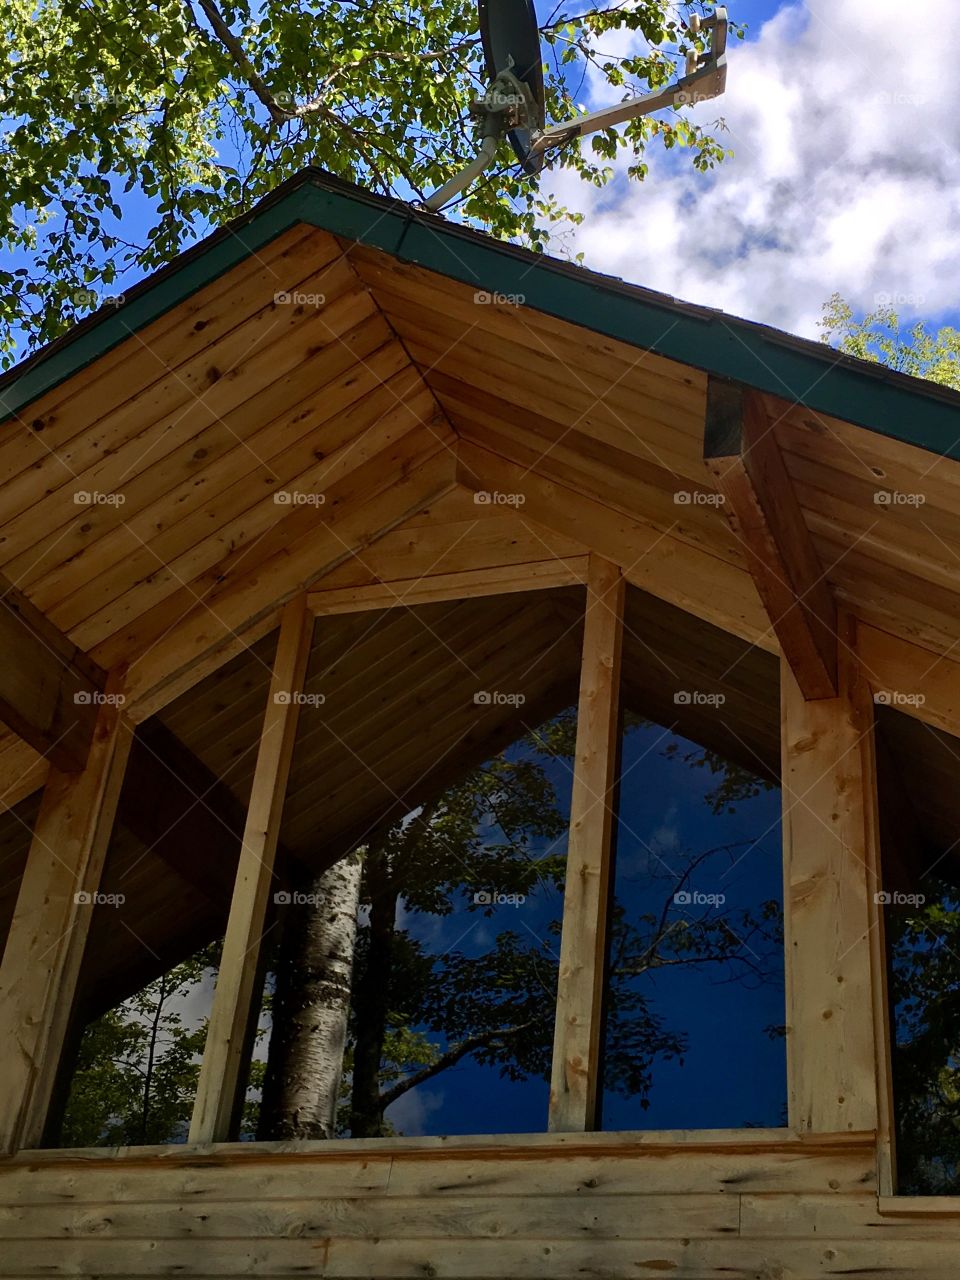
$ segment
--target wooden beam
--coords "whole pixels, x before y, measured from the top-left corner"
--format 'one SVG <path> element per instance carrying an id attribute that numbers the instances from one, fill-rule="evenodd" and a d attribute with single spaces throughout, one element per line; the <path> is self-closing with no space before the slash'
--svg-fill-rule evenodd
<path id="1" fill-rule="evenodd" d="M 439 601 L 484 597 L 583 584 L 586 580 L 588 556 L 584 555 L 540 560 L 533 562 L 434 574 L 416 578 L 380 582 L 372 585 L 312 591 L 308 595 L 308 605 L 313 613 L 327 615 L 375 610 L 391 607 L 409 607 Z"/>
<path id="2" fill-rule="evenodd" d="M 27 597 L 4 578 L 0 577 L 0 649 L 5 657 L 0 665 L 0 720 L 62 772 L 79 772 L 84 766 L 97 719 L 98 698 L 104 687 L 105 673 L 82 653 Z"/>
<path id="3" fill-rule="evenodd" d="M 960 736 L 960 665 L 955 654 L 940 654 L 858 620 L 856 639 L 857 652 L 874 694 L 900 712 L 956 736 Z"/>
<path id="4" fill-rule="evenodd" d="M 284 798 L 294 744 L 299 707 L 314 621 L 302 593 L 284 608 L 232 901 L 223 947 L 189 1135 L 190 1142 L 204 1143 L 224 1140 L 228 1136 L 237 1086 L 241 1075 L 243 1043 L 254 993 L 253 988 L 271 886 L 274 882 L 274 865 Z"/>
<path id="5" fill-rule="evenodd" d="M 640 518 L 627 516 L 575 489 L 546 478 L 483 447 L 462 439 L 458 448 L 458 482 L 470 490 L 523 494 L 521 520 L 531 519 L 558 534 L 589 544 L 589 550 L 620 566 L 628 583 L 710 622 L 770 652 L 780 652 L 751 575 L 746 570 Z"/>
<path id="6" fill-rule="evenodd" d="M 549 1114 L 550 1131 L 584 1131 L 596 1126 L 608 904 L 611 870 L 619 720 L 618 715 L 625 587 L 620 567 L 592 555 L 589 567 L 567 863 Z"/>
<path id="7" fill-rule="evenodd" d="M 774 434 L 773 423 L 761 393 L 713 378 L 709 379 L 703 457 L 723 500 L 721 508 L 742 546 L 749 567 L 775 633 L 805 697 L 812 699 L 835 697 L 837 692 L 837 625 L 835 605 Z"/>
<path id="8" fill-rule="evenodd" d="M 840 668 L 840 693 L 834 699 L 806 700 L 787 661 L 782 664 L 784 899 L 786 958 L 789 1123 L 803 1133 L 878 1130 L 889 1124 L 887 1093 L 888 1066 L 881 1011 L 885 999 L 878 831 L 872 700 L 850 646 L 845 643 Z M 842 619 L 844 641 L 852 640 L 850 621 Z"/>
<path id="9" fill-rule="evenodd" d="M 51 770 L 45 789 L 0 969 L 0 1151 L 39 1144 L 67 1029 L 84 948 L 118 800 L 133 731 L 121 711 L 122 695 L 118 684 L 107 681 L 107 701 L 98 705 L 93 740 L 85 769 L 76 774 Z"/>

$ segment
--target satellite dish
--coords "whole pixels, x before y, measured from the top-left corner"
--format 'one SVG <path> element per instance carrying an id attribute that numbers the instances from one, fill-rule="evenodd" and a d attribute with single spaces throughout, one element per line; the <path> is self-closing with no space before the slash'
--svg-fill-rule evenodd
<path id="1" fill-rule="evenodd" d="M 527 172 L 536 173 L 544 166 L 543 153 L 531 157 L 531 143 L 535 131 L 542 131 L 545 123 L 545 96 L 538 24 L 532 0 L 479 0 L 479 18 L 481 37 L 489 81 L 494 84 L 504 72 L 512 73 L 527 89 L 535 109 L 535 121 L 507 130 L 507 136 L 521 164 Z"/>
<path id="2" fill-rule="evenodd" d="M 526 173 L 536 174 L 542 168 L 549 150 L 576 139 L 667 107 L 687 105 L 723 94 L 726 81 L 727 8 L 719 6 L 710 17 L 691 16 L 687 26 L 692 36 L 709 36 L 707 52 L 687 54 L 685 75 L 670 86 L 546 128 L 545 121 L 545 98 L 538 26 L 532 0 L 479 0 L 479 20 L 482 44 L 490 82 L 485 96 L 471 104 L 471 113 L 479 119 L 481 140 L 477 158 L 424 202 L 427 211 L 439 211 L 494 162 L 500 140 L 506 135 Z"/>

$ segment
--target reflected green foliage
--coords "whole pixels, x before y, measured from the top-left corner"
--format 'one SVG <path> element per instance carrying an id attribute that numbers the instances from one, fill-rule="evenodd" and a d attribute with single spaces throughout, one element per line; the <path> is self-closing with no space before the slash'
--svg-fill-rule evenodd
<path id="1" fill-rule="evenodd" d="M 891 965 L 891 1002 L 895 1012 L 894 1085 L 897 1128 L 897 1159 L 900 1194 L 960 1194 L 960 910 L 955 887 L 926 876 L 921 887 L 927 901 L 917 907 L 892 909 L 887 913 L 886 924 Z"/>
<path id="2" fill-rule="evenodd" d="M 183 1141 L 188 1127 L 206 1032 L 206 1020 L 186 1019 L 185 1014 L 202 983 L 211 981 L 219 960 L 219 943 L 210 945 L 89 1025 L 84 1034 L 63 1122 L 61 1141 L 64 1146 L 125 1146 Z"/>

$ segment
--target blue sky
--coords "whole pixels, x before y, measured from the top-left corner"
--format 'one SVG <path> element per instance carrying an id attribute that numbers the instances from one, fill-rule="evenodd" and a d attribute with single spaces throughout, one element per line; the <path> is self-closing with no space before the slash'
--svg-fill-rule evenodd
<path id="1" fill-rule="evenodd" d="M 680 297 L 814 338 L 823 303 L 838 290 L 859 315 L 887 302 L 909 320 L 960 324 L 955 285 L 960 224 L 960 171 L 957 122 L 960 118 L 960 77 L 936 72 L 948 55 L 938 47 L 946 38 L 940 0 L 913 0 L 908 23 L 898 0 L 736 0 L 728 6 L 732 19 L 748 24 L 747 40 L 730 42 L 727 91 L 721 99 L 694 108 L 694 118 L 709 128 L 721 116 L 734 156 L 710 175 L 696 174 L 683 154 L 651 147 L 649 177 L 641 185 L 619 176 L 602 192 L 566 172 L 546 172 L 541 182 L 587 219 L 554 249 L 570 256 L 582 250 L 586 266 Z M 610 88 L 594 75 L 584 86 L 582 104 L 592 109 L 610 102 Z M 604 50 L 622 54 L 642 48 L 642 36 L 624 32 L 604 36 Z M 135 239 L 143 227 L 142 208 L 125 218 L 125 232 Z M 554 7 L 540 0 L 542 13 Z"/>
<path id="2" fill-rule="evenodd" d="M 722 99 L 695 107 L 696 119 L 708 126 L 722 114 L 735 156 L 705 179 L 672 155 L 651 151 L 651 174 L 642 185 L 619 182 L 604 192 L 590 191 L 562 173 L 549 178 L 560 195 L 588 214 L 573 240 L 589 266 L 671 294 L 812 337 L 823 302 L 837 290 L 861 313 L 889 301 L 905 316 L 939 323 L 958 322 L 956 290 L 960 192 L 957 121 L 960 117 L 960 77 L 937 71 L 947 58 L 942 4 L 918 0 L 907 9 L 897 0 L 800 0 L 796 3 L 744 0 L 729 5 L 731 16 L 749 23 L 748 40 L 730 45 L 727 90 Z"/>

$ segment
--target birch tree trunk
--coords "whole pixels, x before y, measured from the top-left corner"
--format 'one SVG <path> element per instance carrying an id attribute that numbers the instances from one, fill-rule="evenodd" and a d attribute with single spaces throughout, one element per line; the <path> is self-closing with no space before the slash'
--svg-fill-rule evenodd
<path id="1" fill-rule="evenodd" d="M 285 923 L 273 1007 L 273 1021 L 258 1137 L 276 1139 L 328 1139 L 334 1137 L 350 1005 L 358 911 L 363 864 L 361 855 L 355 854 L 341 860 L 302 889 L 308 901 L 292 903 L 281 909 L 291 913 Z"/>
<path id="2" fill-rule="evenodd" d="M 367 890 L 371 902 L 366 963 L 357 983 L 354 998 L 356 1039 L 354 1049 L 350 1126 L 351 1137 L 375 1137 L 383 1135 L 383 1109 L 380 1075 L 389 1009 L 390 977 L 393 967 L 393 948 L 399 894 L 385 860 L 374 854 L 367 861 Z"/>

